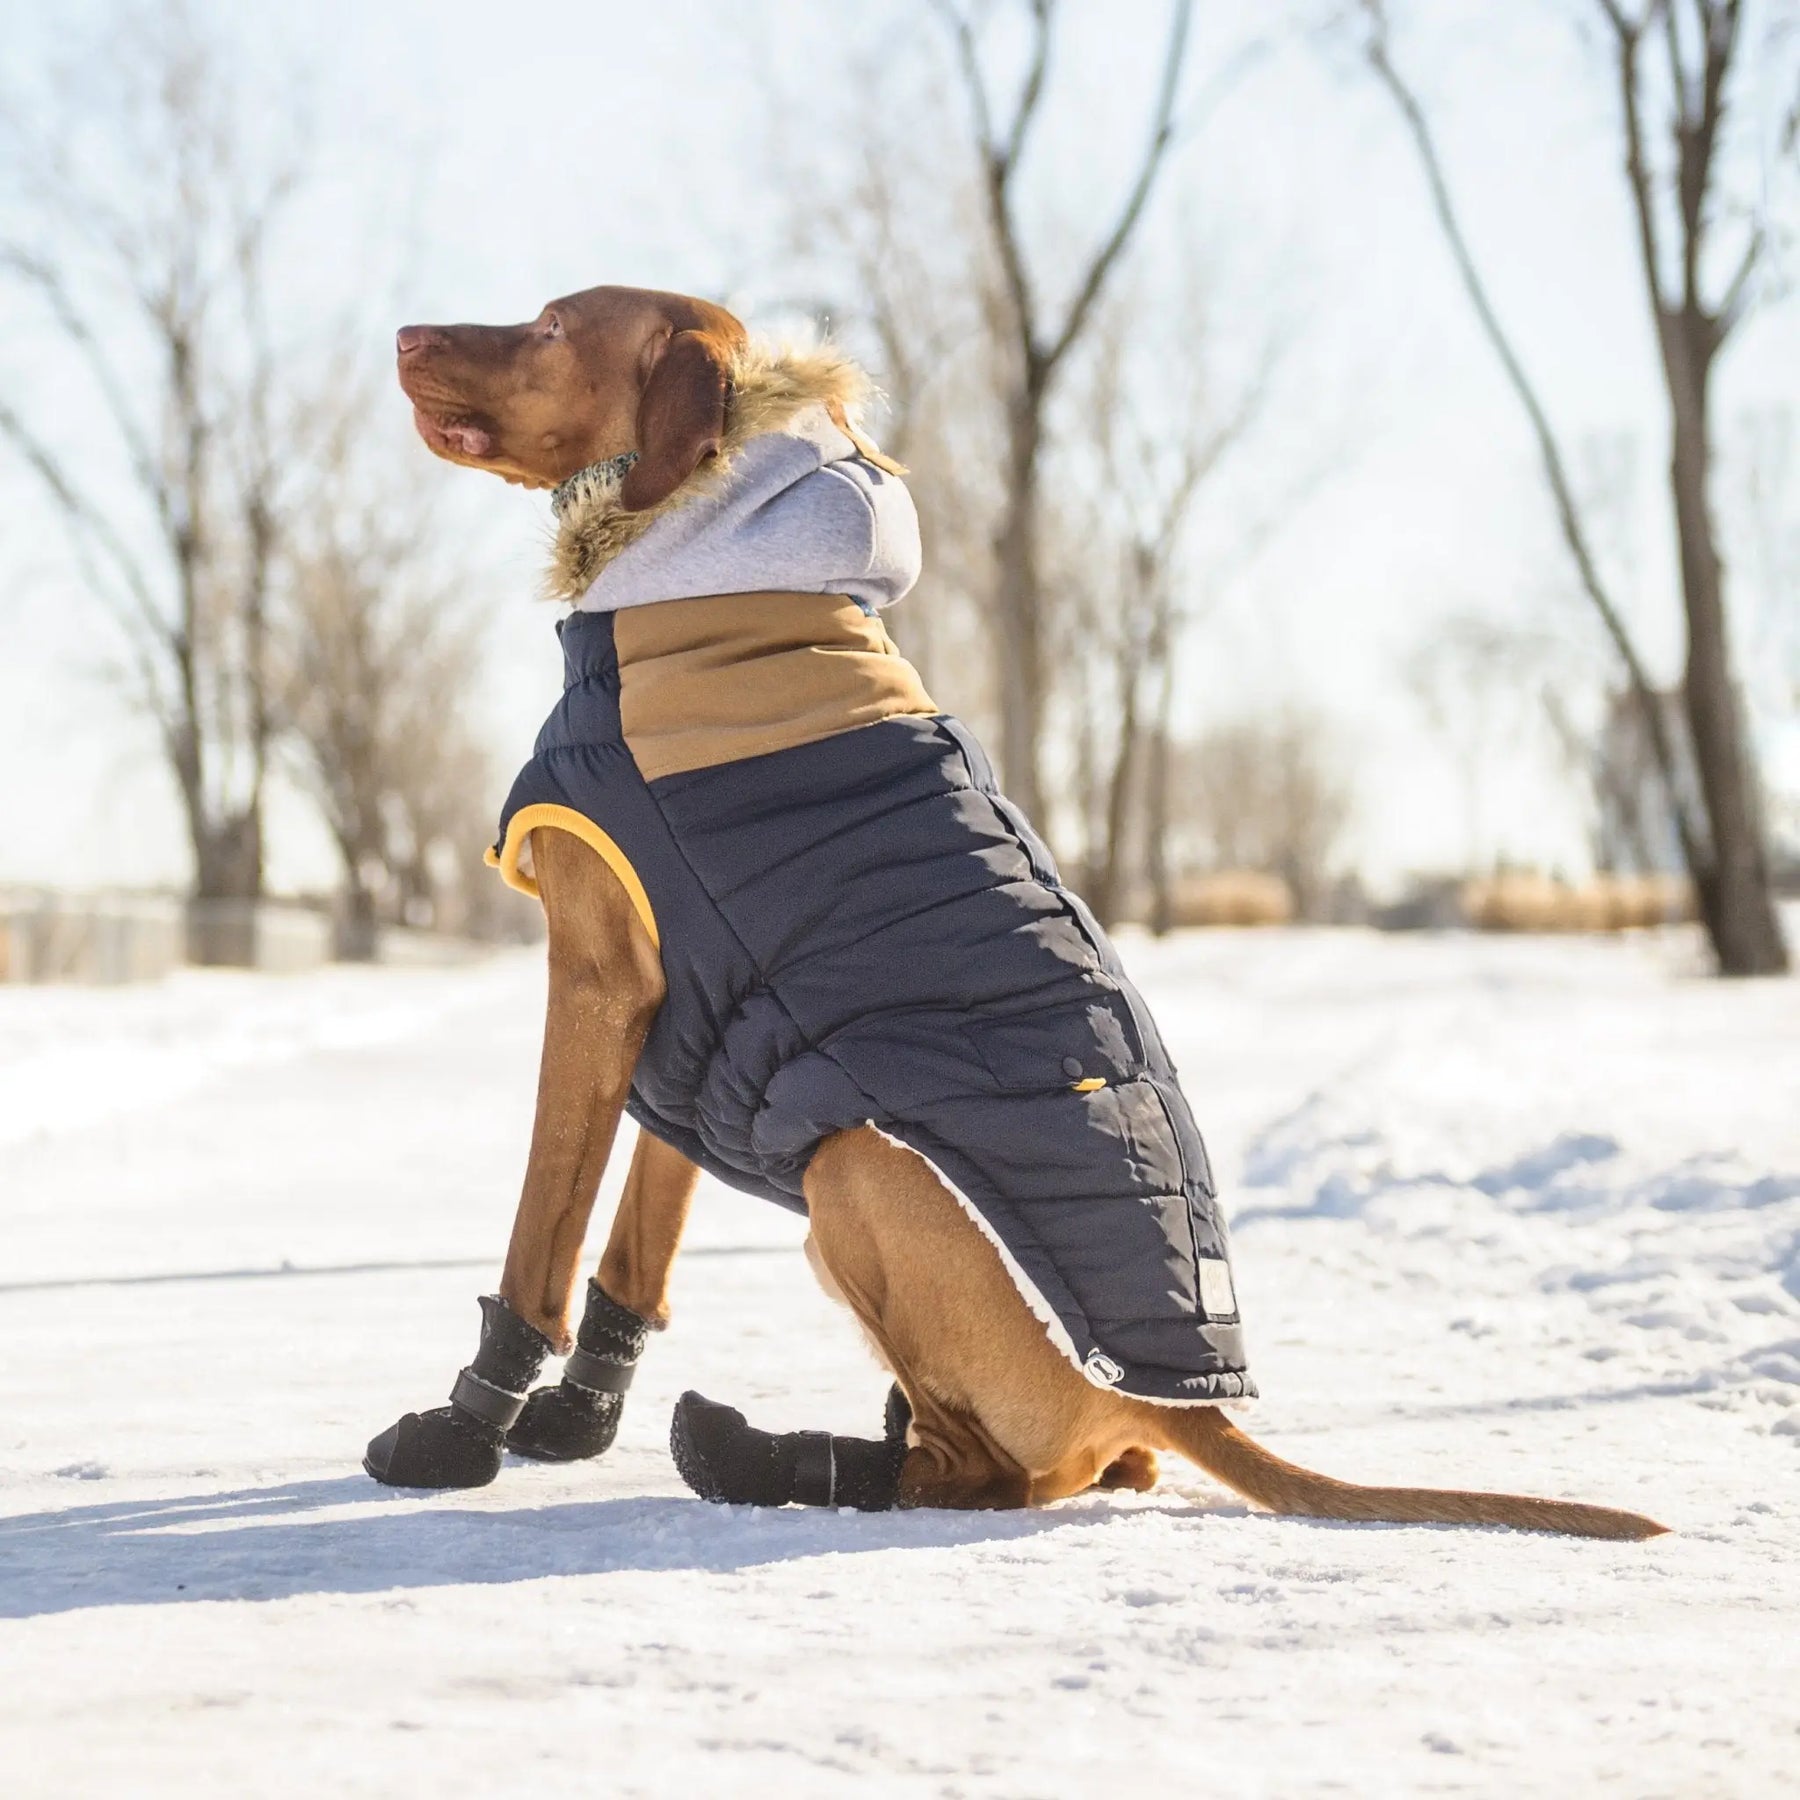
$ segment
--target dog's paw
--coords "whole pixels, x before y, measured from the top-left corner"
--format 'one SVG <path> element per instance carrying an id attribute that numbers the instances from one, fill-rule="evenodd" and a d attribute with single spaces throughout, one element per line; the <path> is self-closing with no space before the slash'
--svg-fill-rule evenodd
<path id="1" fill-rule="evenodd" d="M 691 1390 L 679 1397 L 671 1421 L 670 1451 L 682 1477 L 698 1496 L 711 1502 L 781 1506 L 790 1499 L 792 1484 L 791 1456 L 784 1456 L 776 1438 L 750 1426 L 738 1410 L 708 1400 Z"/>
<path id="2" fill-rule="evenodd" d="M 678 1400 L 671 1423 L 670 1449 L 680 1474 L 697 1495 L 711 1502 L 779 1506 L 791 1503 L 884 1511 L 896 1504 L 900 1468 L 906 1454 L 904 1442 L 863 1440 L 811 1431 L 773 1435 L 750 1426 L 740 1412 L 689 1391 Z"/>
<path id="3" fill-rule="evenodd" d="M 440 1489 L 475 1488 L 491 1483 L 499 1472 L 505 1452 L 502 1434 L 453 1407 L 442 1407 L 423 1414 L 409 1413 L 370 1442 L 362 1464 L 368 1475 L 389 1486 Z"/>
<path id="4" fill-rule="evenodd" d="M 530 1393 L 521 1414 L 506 1436 L 506 1448 L 533 1460 L 564 1462 L 591 1459 L 604 1453 L 614 1442 L 622 1413 L 623 1396 L 611 1393 L 596 1393 L 564 1382 L 538 1388 Z"/>
<path id="5" fill-rule="evenodd" d="M 1100 1489 L 1149 1492 L 1156 1486 L 1159 1475 L 1159 1463 L 1156 1451 L 1143 1447 L 1133 1447 L 1126 1450 L 1102 1471 L 1094 1485 Z"/>

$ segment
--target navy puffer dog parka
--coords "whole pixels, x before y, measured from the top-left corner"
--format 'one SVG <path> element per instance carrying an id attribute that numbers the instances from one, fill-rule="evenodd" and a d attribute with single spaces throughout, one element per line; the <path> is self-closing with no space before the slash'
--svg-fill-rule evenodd
<path id="1" fill-rule="evenodd" d="M 998 791 L 984 753 L 957 720 L 916 704 L 807 742 L 664 773 L 628 725 L 653 663 L 620 662 L 619 635 L 652 628 L 690 648 L 677 608 L 717 608 L 717 601 L 675 600 L 626 612 L 576 612 L 561 625 L 567 684 L 506 804 L 495 860 L 512 871 L 532 827 L 576 828 L 619 870 L 658 942 L 668 989 L 637 1066 L 628 1108 L 639 1124 L 730 1185 L 803 1213 L 807 1162 L 826 1135 L 869 1122 L 925 1157 L 987 1235 L 1056 1345 L 1096 1383 L 1156 1401 L 1212 1402 L 1251 1395 L 1226 1238 L 1206 1152 L 1154 1023 L 1095 918 L 1061 882 L 1044 844 Z M 871 655 L 893 655 L 879 625 L 847 602 L 806 598 L 875 634 Z"/>

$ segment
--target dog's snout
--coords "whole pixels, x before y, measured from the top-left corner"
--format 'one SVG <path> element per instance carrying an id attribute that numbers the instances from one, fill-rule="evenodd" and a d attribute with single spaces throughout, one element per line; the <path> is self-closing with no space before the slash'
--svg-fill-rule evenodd
<path id="1" fill-rule="evenodd" d="M 399 329 L 396 338 L 396 350 L 398 355 L 403 357 L 442 342 L 442 334 L 433 328 L 425 326 L 409 325 Z"/>

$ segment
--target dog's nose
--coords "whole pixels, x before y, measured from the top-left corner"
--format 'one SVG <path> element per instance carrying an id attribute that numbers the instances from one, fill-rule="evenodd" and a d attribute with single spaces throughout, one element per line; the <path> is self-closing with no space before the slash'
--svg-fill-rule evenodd
<path id="1" fill-rule="evenodd" d="M 405 356 L 436 343 L 440 341 L 440 334 L 431 327 L 409 325 L 401 328 L 396 335 L 396 351 L 399 356 Z"/>

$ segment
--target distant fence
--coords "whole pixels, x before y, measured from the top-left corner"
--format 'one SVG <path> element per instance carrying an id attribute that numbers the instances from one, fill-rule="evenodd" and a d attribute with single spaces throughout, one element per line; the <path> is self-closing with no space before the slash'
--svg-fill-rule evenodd
<path id="1" fill-rule="evenodd" d="M 1469 929 L 1488 932 L 1587 933 L 1640 930 L 1693 920 L 1696 911 L 1692 885 L 1680 877 L 1597 875 L 1575 884 L 1537 873 L 1515 872 L 1469 881 L 1446 879 L 1420 883 L 1401 900 L 1337 916 L 1337 922 L 1370 924 L 1389 931 Z M 1171 894 L 1171 922 L 1178 927 L 1279 926 L 1294 922 L 1297 910 L 1288 884 L 1277 875 L 1247 870 L 1231 870 L 1179 878 Z"/>
<path id="2" fill-rule="evenodd" d="M 138 897 L 100 898 L 50 894 L 0 893 L 0 979 L 13 982 L 76 982 L 112 984 L 156 978 L 185 961 L 183 910 L 178 901 Z"/>
<path id="3" fill-rule="evenodd" d="M 0 982 L 113 984 L 155 979 L 191 961 L 249 967 L 272 972 L 295 972 L 317 966 L 330 959 L 332 930 L 328 916 L 305 908 L 269 903 L 217 902 L 194 906 L 172 897 L 84 895 L 0 889 Z"/>
<path id="4" fill-rule="evenodd" d="M 183 909 L 186 931 L 186 961 L 207 966 L 248 967 L 275 973 L 300 972 L 333 960 L 334 932 L 331 916 L 323 912 L 279 903 L 226 900 L 188 902 Z"/>

